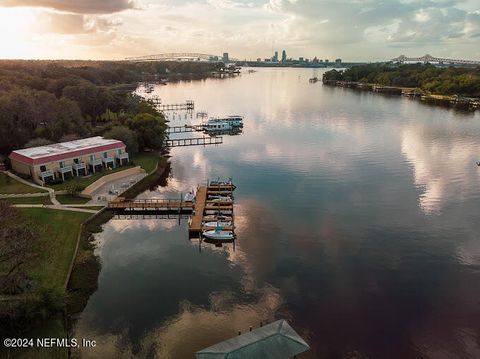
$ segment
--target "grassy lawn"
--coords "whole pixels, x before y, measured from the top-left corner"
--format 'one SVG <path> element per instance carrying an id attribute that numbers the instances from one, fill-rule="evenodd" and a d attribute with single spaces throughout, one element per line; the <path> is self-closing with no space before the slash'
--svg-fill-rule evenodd
<path id="1" fill-rule="evenodd" d="M 98 210 L 100 210 L 105 207 L 103 206 L 94 206 L 82 207 L 78 207 L 72 206 L 72 208 L 87 209 Z"/>
<path id="2" fill-rule="evenodd" d="M 29 269 L 29 273 L 39 286 L 46 288 L 56 287 L 57 288 L 63 288 L 68 272 L 70 263 L 74 254 L 80 226 L 91 214 L 87 213 L 56 210 L 41 208 L 20 208 L 21 211 L 43 232 L 40 239 L 36 244 L 39 256 L 36 263 Z"/>
<path id="3" fill-rule="evenodd" d="M 6 200 L 10 203 L 15 204 L 41 204 L 50 205 L 52 204 L 49 196 L 44 196 L 42 197 L 25 197 L 7 198 L 3 198 Z"/>
<path id="4" fill-rule="evenodd" d="M 46 192 L 38 188 L 32 187 L 22 183 L 10 177 L 4 173 L 0 173 L 0 193 L 5 194 L 14 194 L 31 193 Z"/>
<path id="5" fill-rule="evenodd" d="M 56 195 L 56 199 L 62 204 L 83 204 L 87 203 L 90 199 L 81 197 L 78 196 L 65 194 L 66 195 Z"/>
<path id="6" fill-rule="evenodd" d="M 132 156 L 131 160 L 137 165 L 141 167 L 148 173 L 150 173 L 155 169 L 160 158 L 160 156 L 158 153 L 150 152 L 143 152 L 145 153 L 140 153 L 134 156 Z"/>
<path id="7" fill-rule="evenodd" d="M 112 170 L 106 170 L 87 176 L 75 177 L 64 182 L 57 184 L 48 186 L 57 191 L 64 190 L 68 190 L 73 188 L 78 191 L 80 191 L 84 189 L 91 184 L 100 178 L 106 175 L 121 171 L 132 167 L 132 165 L 126 165 L 128 166 L 118 167 Z"/>

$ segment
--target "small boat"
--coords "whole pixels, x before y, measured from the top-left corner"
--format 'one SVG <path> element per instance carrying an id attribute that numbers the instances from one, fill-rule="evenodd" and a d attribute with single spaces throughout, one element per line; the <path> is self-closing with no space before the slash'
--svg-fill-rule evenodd
<path id="1" fill-rule="evenodd" d="M 217 199 L 225 198 L 226 197 L 231 199 L 232 197 L 232 195 L 230 191 L 223 191 L 222 195 L 218 194 L 219 195 L 214 195 L 212 194 L 208 195 L 208 199 L 210 200 Z M 222 191 L 218 191 L 216 192 L 220 192 Z"/>
<path id="2" fill-rule="evenodd" d="M 478 161 L 476 162 L 477 166 L 480 166 L 480 161 Z"/>
<path id="3" fill-rule="evenodd" d="M 232 217 L 219 214 L 215 215 L 207 215 L 203 217 L 203 220 L 208 222 L 211 221 L 231 221 L 232 219 Z"/>
<path id="4" fill-rule="evenodd" d="M 218 227 L 214 230 L 203 231 L 202 234 L 205 237 L 213 240 L 224 241 L 229 240 L 233 240 L 235 237 L 233 231 L 226 231 L 222 230 Z"/>
<path id="5" fill-rule="evenodd" d="M 216 221 L 214 222 L 208 222 L 204 223 L 204 226 L 209 227 L 215 227 L 213 228 L 220 227 L 220 228 L 232 226 L 232 222 L 228 221 L 223 222 L 221 221 Z"/>
<path id="6" fill-rule="evenodd" d="M 232 215 L 232 210 L 206 210 L 205 213 L 207 215 L 218 215 L 216 214 L 225 215 Z"/>
<path id="7" fill-rule="evenodd" d="M 195 194 L 193 192 L 189 192 L 185 194 L 184 199 L 185 202 L 193 202 L 195 198 Z"/>
<path id="8" fill-rule="evenodd" d="M 209 186 L 230 186 L 235 187 L 232 182 L 232 180 L 231 178 L 224 180 L 220 179 L 214 180 L 209 182 Z"/>
<path id="9" fill-rule="evenodd" d="M 208 201 L 208 202 L 223 203 L 229 203 L 233 201 L 234 200 L 230 197 L 226 196 L 216 196 L 219 198 L 212 198 L 214 199 L 209 198 Z"/>

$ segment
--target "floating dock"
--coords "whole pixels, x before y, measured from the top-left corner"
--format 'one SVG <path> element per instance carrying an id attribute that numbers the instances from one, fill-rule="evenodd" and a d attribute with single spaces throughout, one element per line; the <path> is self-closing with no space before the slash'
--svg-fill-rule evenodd
<path id="1" fill-rule="evenodd" d="M 184 103 L 168 104 L 162 104 L 160 100 L 158 99 L 152 99 L 154 100 L 150 100 L 154 105 L 156 109 L 163 112 L 166 111 L 193 111 L 194 109 L 194 101 L 188 100 Z"/>
<path id="2" fill-rule="evenodd" d="M 170 126 L 168 127 L 166 132 L 169 134 L 178 133 L 200 132 L 204 131 L 204 126 L 200 125 L 186 125 L 182 126 Z"/>

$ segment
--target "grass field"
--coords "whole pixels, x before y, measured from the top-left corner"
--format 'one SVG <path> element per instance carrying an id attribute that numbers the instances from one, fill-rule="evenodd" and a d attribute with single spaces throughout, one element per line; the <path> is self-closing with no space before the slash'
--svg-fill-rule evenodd
<path id="1" fill-rule="evenodd" d="M 148 174 L 155 170 L 155 169 L 160 158 L 160 154 L 153 152 L 143 152 L 145 153 L 140 153 L 132 157 L 131 160 L 137 165 L 143 168 Z"/>
<path id="2" fill-rule="evenodd" d="M 42 197 L 23 197 L 7 198 L 3 198 L 6 200 L 10 203 L 15 204 L 41 204 L 50 205 L 52 204 L 49 196 L 44 196 Z"/>
<path id="3" fill-rule="evenodd" d="M 90 199 L 89 198 L 85 198 L 73 195 L 69 195 L 65 194 L 67 195 L 56 195 L 56 199 L 62 204 L 83 204 L 87 203 Z"/>
<path id="4" fill-rule="evenodd" d="M 71 261 L 74 254 L 81 223 L 82 223 L 92 214 L 87 213 L 57 210 L 41 208 L 20 208 L 21 212 L 25 214 L 30 221 L 39 228 L 42 232 L 41 238 L 35 245 L 38 250 L 38 257 L 37 262 L 28 269 L 31 276 L 41 286 L 45 288 L 63 288 L 68 272 Z"/>
<path id="5" fill-rule="evenodd" d="M 46 191 L 41 189 L 26 185 L 10 177 L 4 173 L 0 173 L 0 193 L 5 194 L 12 194 L 33 193 L 44 192 Z"/>

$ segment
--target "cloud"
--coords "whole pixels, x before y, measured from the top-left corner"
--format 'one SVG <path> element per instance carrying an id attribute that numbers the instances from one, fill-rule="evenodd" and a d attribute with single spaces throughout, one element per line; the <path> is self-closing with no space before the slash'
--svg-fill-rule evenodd
<path id="1" fill-rule="evenodd" d="M 44 7 L 60 11 L 84 14 L 103 14 L 119 12 L 124 10 L 136 8 L 135 0 L 3 0 L 0 6 L 9 7 L 25 6 L 32 7 Z"/>

